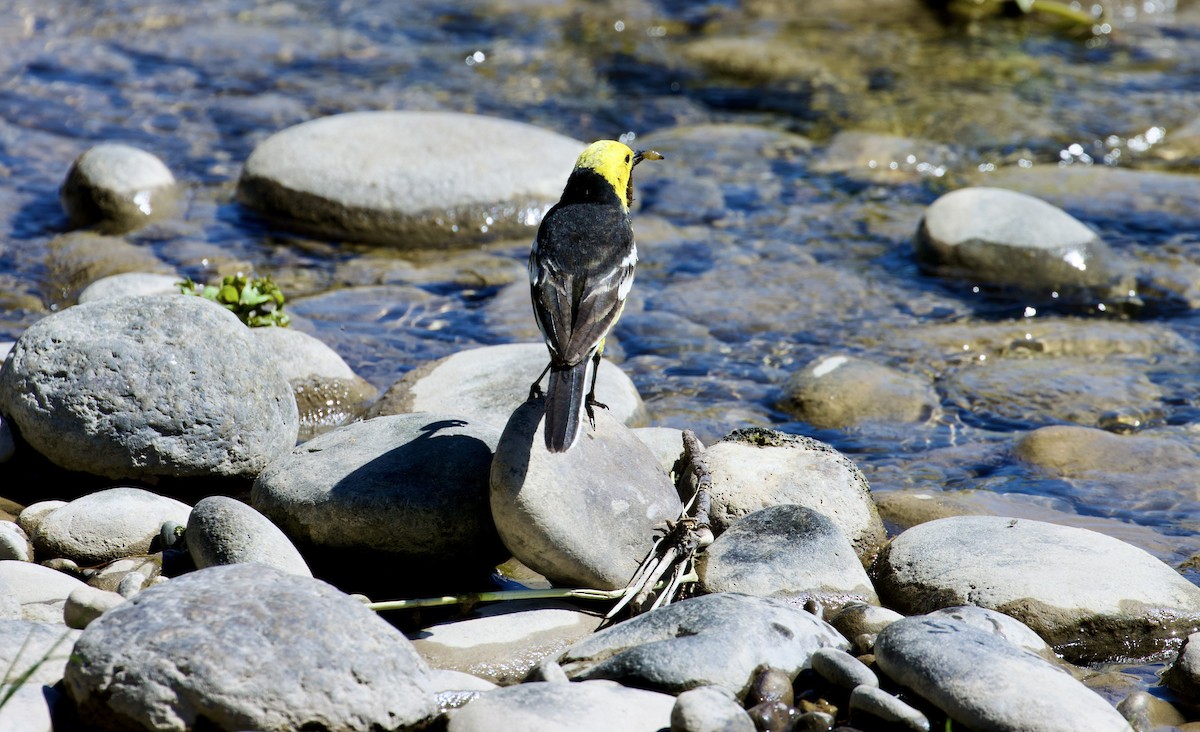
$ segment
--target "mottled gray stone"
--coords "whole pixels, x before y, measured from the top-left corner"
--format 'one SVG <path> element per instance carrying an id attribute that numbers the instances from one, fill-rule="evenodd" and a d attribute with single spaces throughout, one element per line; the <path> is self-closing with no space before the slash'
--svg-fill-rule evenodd
<path id="1" fill-rule="evenodd" d="M 556 657 L 561 651 L 591 634 L 599 624 L 600 618 L 565 603 L 553 602 L 524 601 L 489 605 L 474 610 L 465 617 L 425 627 L 409 635 L 415 649 L 434 668 L 457 670 L 500 684 L 510 684 L 522 680 L 532 668 L 544 659 Z"/>
<path id="2" fill-rule="evenodd" d="M 609 678 L 631 685 L 677 693 L 700 686 L 719 685 L 740 698 L 748 691 L 760 667 L 777 668 L 792 676 L 810 665 L 811 654 L 821 647 L 847 648 L 848 644 L 835 629 L 813 615 L 780 600 L 728 593 L 698 596 L 660 608 L 605 629 L 565 651 L 559 662 L 572 680 Z"/>
<path id="3" fill-rule="evenodd" d="M 310 440 L 270 465 L 252 487 L 251 504 L 284 531 L 304 554 L 311 566 L 352 556 L 368 557 L 373 567 L 386 556 L 389 562 L 408 563 L 411 571 L 437 573 L 458 570 L 486 570 L 507 558 L 496 532 L 488 506 L 488 475 L 498 435 L 490 426 L 442 414 L 417 413 L 376 418 L 339 427 Z"/>
<path id="4" fill-rule="evenodd" d="M 180 284 L 184 278 L 178 275 L 149 272 L 133 271 L 103 277 L 92 282 L 79 293 L 77 300 L 80 304 L 97 300 L 146 295 L 165 295 L 181 293 Z"/>
<path id="5" fill-rule="evenodd" d="M 923 713 L 891 694 L 875 686 L 864 685 L 853 688 L 850 695 L 849 707 L 852 720 L 863 725 L 862 716 L 883 722 L 888 730 L 910 730 L 914 732 L 929 732 L 930 728 L 929 720 Z"/>
<path id="6" fill-rule="evenodd" d="M 280 731 L 307 728 L 358 730 L 407 728 L 424 722 L 436 711 L 428 668 L 401 633 L 356 600 L 319 581 L 288 574 L 267 566 L 243 564 L 201 569 L 145 591 L 94 621 L 81 633 L 65 675 L 65 688 L 93 729 L 105 731 L 138 729 L 183 730 L 204 726 L 212 729 Z"/>
<path id="7" fill-rule="evenodd" d="M 65 625 L 24 620 L 0 620 L 0 669 L 6 670 L 7 678 L 15 679 L 33 670 L 26 683 L 33 685 L 55 685 L 63 678 L 64 670 L 80 631 L 68 629 Z"/>
<path id="8" fill-rule="evenodd" d="M 657 732 L 668 727 L 675 698 L 666 694 L 626 687 L 607 681 L 590 681 L 581 683 L 560 684 L 535 682 L 502 688 L 481 694 L 463 707 L 451 713 L 447 728 L 448 732 L 494 732 L 501 719 L 505 728 L 527 732 L 557 732 L 568 729 L 578 732 Z"/>
<path id="9" fill-rule="evenodd" d="M 173 211 L 176 201 L 175 179 L 164 163 L 157 157 L 143 150 L 124 144 L 104 143 L 92 147 L 75 160 L 60 191 L 61 204 L 74 227 L 96 225 L 100 229 L 114 234 L 134 229 L 154 219 L 168 215 Z"/>
<path id="10" fill-rule="evenodd" d="M 1041 637 L 1021 621 L 997 611 L 988 608 L 971 605 L 944 608 L 927 613 L 926 617 L 935 619 L 943 617 L 947 617 L 970 626 L 996 635 L 1019 647 L 1054 661 L 1058 660 L 1052 649 Z"/>
<path id="11" fill-rule="evenodd" d="M 833 648 L 822 648 L 814 652 L 811 661 L 813 670 L 829 683 L 848 690 L 852 690 L 861 685 L 872 686 L 879 686 L 879 680 L 873 671 L 865 664 L 857 658 L 844 650 Z"/>
<path id="12" fill-rule="evenodd" d="M 1147 732 L 1158 729 L 1179 727 L 1187 722 L 1187 718 L 1174 705 L 1147 692 L 1139 690 L 1132 693 L 1116 705 L 1117 709 L 1137 732 Z"/>
<path id="13" fill-rule="evenodd" d="M 878 603 L 878 597 L 851 543 L 833 521 L 813 509 L 795 505 L 777 505 L 761 509 L 736 521 L 709 546 L 698 564 L 701 586 L 707 592 L 737 592 L 755 595 L 785 598 L 799 605 L 812 598 L 825 606 L 840 606 L 852 601 Z"/>
<path id="14" fill-rule="evenodd" d="M 10 521 L 0 521 L 0 560 L 33 561 L 33 547 L 27 534 L 18 524 Z"/>
<path id="15" fill-rule="evenodd" d="M 426 411 L 456 414 L 503 429 L 513 412 L 527 400 L 531 385 L 549 362 L 545 345 L 540 343 L 498 345 L 466 350 L 421 366 L 405 374 L 369 411 L 370 416 Z M 602 359 L 596 382 L 597 399 L 608 406 L 610 415 L 631 427 L 646 422 L 645 406 L 632 381 L 619 367 L 607 360 Z"/>
<path id="16" fill-rule="evenodd" d="M 32 538 L 40 559 L 66 558 L 85 566 L 98 565 L 128 556 L 148 554 L 159 536 L 161 526 L 166 521 L 185 522 L 191 508 L 182 502 L 138 488 L 121 487 L 103 490 L 80 497 L 44 516 Z"/>
<path id="17" fill-rule="evenodd" d="M 210 496 L 199 501 L 193 508 L 187 520 L 186 540 L 188 550 L 197 568 L 238 563 L 256 563 L 265 564 L 288 573 L 311 577 L 312 573 L 301 555 L 284 533 L 266 517 L 241 501 L 225 496 Z"/>
<path id="18" fill-rule="evenodd" d="M 851 639 L 863 634 L 876 634 L 889 624 L 904 617 L 893 610 L 865 603 L 853 603 L 842 608 L 828 617 L 828 622 L 838 630 L 845 637 Z"/>
<path id="19" fill-rule="evenodd" d="M 146 296 L 79 304 L 30 325 L 18 341 L 0 377 L 0 408 L 11 417 L 28 444 L 62 467 L 115 478 L 195 477 L 200 476 L 247 477 L 258 474 L 270 460 L 292 447 L 298 432 L 298 417 L 292 389 L 272 361 L 260 358 L 248 330 L 233 314 L 198 297 Z"/>
<path id="20" fill-rule="evenodd" d="M 554 453 L 545 450 L 543 432 L 544 400 L 523 403 L 513 414 L 501 437 L 491 469 L 491 508 L 499 534 L 513 555 L 527 566 L 554 581 L 567 585 L 609 589 L 624 587 L 652 546 L 656 529 L 679 517 L 680 505 L 677 492 L 652 453 L 633 433 L 604 410 L 596 409 L 596 431 L 585 423 L 582 433 L 568 452 Z"/>
<path id="21" fill-rule="evenodd" d="M 1082 291 L 1114 285 L 1120 268 L 1113 253 L 1091 229 L 1059 208 L 1032 196 L 998 188 L 972 187 L 949 192 L 929 206 L 918 230 L 915 241 L 917 257 L 924 267 L 942 275 L 988 285 L 1016 288 L 1023 292 L 1049 297 L 1052 291 L 1064 297 L 1077 296 Z"/>
<path id="22" fill-rule="evenodd" d="M 583 143 L 529 125 L 491 117 L 443 112 L 373 111 L 333 115 L 282 130 L 258 145 L 246 162 L 238 186 L 239 201 L 303 230 L 334 237 L 376 242 L 402 248 L 471 244 L 491 238 L 532 236 L 542 213 L 557 200 Z"/>
<path id="23" fill-rule="evenodd" d="M 1186 639 L 1175 658 L 1163 675 L 1163 680 L 1166 685 L 1180 694 L 1186 699 L 1193 702 L 1200 702 L 1200 633 L 1192 633 Z"/>
<path id="24" fill-rule="evenodd" d="M 27 535 L 31 537 L 35 534 L 43 519 L 58 508 L 67 505 L 67 501 L 59 500 L 47 500 L 33 503 L 25 507 L 17 517 L 17 525 L 24 530 Z"/>
<path id="25" fill-rule="evenodd" d="M 740 518 L 767 506 L 789 504 L 804 506 L 820 512 L 833 521 L 848 538 L 864 566 L 869 565 L 885 539 L 885 532 L 865 478 L 853 462 L 828 445 L 810 438 L 757 428 L 734 431 L 721 441 L 706 448 L 705 459 L 712 475 L 710 520 L 715 531 L 722 532 Z"/>
<path id="26" fill-rule="evenodd" d="M 970 729 L 1007 729 L 1040 732 L 1068 728 L 1101 732 L 1105 730 L 1129 732 L 1130 727 L 1114 707 L 1058 666 L 1005 640 L 1000 636 L 949 618 L 911 617 L 893 623 L 879 633 L 874 653 L 880 670 L 897 683 L 907 687 Z"/>
<path id="27" fill-rule="evenodd" d="M 125 602 L 126 598 L 119 593 L 95 588 L 90 585 L 75 589 L 67 598 L 63 610 L 64 623 L 71 628 L 82 629 L 106 612 Z"/>
<path id="28" fill-rule="evenodd" d="M 800 419 L 818 428 L 837 429 L 855 425 L 865 421 L 910 422 L 926 422 L 939 411 L 939 398 L 928 379 L 853 357 L 835 355 L 817 359 L 792 375 L 787 382 L 781 408 Z"/>
<path id="29" fill-rule="evenodd" d="M 682 692 L 678 695 L 671 713 L 671 732 L 754 732 L 755 726 L 751 719 L 728 691 L 720 687 L 710 686 L 702 686 Z"/>
<path id="30" fill-rule="evenodd" d="M 1093 531 L 1035 521 L 986 516 L 962 516 L 936 520 L 908 529 L 888 544 L 874 570 L 877 590 L 886 604 L 908 614 L 967 604 L 989 608 L 1020 620 L 1063 655 L 1076 662 L 1155 652 L 1171 637 L 1200 625 L 1200 589 L 1145 551 Z"/>

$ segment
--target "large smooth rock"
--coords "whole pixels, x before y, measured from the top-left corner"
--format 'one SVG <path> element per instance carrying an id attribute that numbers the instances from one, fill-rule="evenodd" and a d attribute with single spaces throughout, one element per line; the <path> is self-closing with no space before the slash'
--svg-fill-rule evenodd
<path id="1" fill-rule="evenodd" d="M 1064 297 L 1077 296 L 1083 292 L 1113 285 L 1118 276 L 1119 267 L 1112 252 L 1091 229 L 1059 208 L 1032 196 L 998 188 L 969 187 L 947 193 L 930 205 L 918 229 L 915 241 L 917 258 L 924 267 L 941 275 L 958 278 L 968 282 L 1015 289 L 1049 299 L 1053 291 Z"/>
<path id="2" fill-rule="evenodd" d="M 821 647 L 849 648 L 847 641 L 831 626 L 815 616 L 781 600 L 729 593 L 719 593 L 691 598 L 654 610 L 603 630 L 565 651 L 559 662 L 569 677 L 576 680 L 607 678 L 638 687 L 677 693 L 699 686 L 720 685 L 740 699 L 748 691 L 760 666 L 779 669 L 793 677 L 801 670 L 810 666 L 811 655 Z"/>
<path id="3" fill-rule="evenodd" d="M 513 555 L 527 566 L 560 584 L 606 589 L 624 587 L 652 546 L 656 530 L 665 526 L 665 521 L 678 519 L 681 508 L 678 495 L 653 453 L 627 428 L 601 408 L 596 410 L 596 430 L 585 424 L 581 434 L 569 451 L 554 454 L 545 449 L 543 433 L 544 399 L 522 404 L 512 415 L 498 445 L 491 469 L 491 509 L 499 534 Z"/>
<path id="4" fill-rule="evenodd" d="M 785 395 L 781 408 L 816 427 L 836 429 L 851 426 L 864 421 L 921 422 L 929 420 L 939 409 L 939 398 L 926 378 L 906 373 L 861 359 L 839 355 L 819 358 L 791 376 L 785 388 Z"/>
<path id="5" fill-rule="evenodd" d="M 527 400 L 531 385 L 549 362 L 545 345 L 540 343 L 498 345 L 466 350 L 418 367 L 409 372 L 390 388 L 368 413 L 372 416 L 426 411 L 460 414 L 475 421 L 482 421 L 503 429 L 514 410 Z M 646 408 L 632 381 L 619 367 L 602 358 L 596 382 L 597 400 L 608 405 L 611 416 L 630 426 L 637 426 L 646 422 Z"/>
<path id="6" fill-rule="evenodd" d="M 60 681 L 76 640 L 79 636 L 79 631 L 68 629 L 65 625 L 24 620 L 0 619 L 0 668 L 6 672 L 0 681 L 14 680 L 29 672 L 27 683 L 33 685 L 54 685 Z"/>
<path id="7" fill-rule="evenodd" d="M 723 531 L 740 518 L 767 506 L 789 504 L 804 506 L 820 512 L 834 522 L 848 538 L 864 566 L 869 565 L 885 539 L 885 531 L 871 496 L 867 481 L 854 463 L 831 447 L 810 438 L 757 428 L 736 431 L 705 450 L 705 460 L 712 474 L 710 519 L 715 532 Z"/>
<path id="8" fill-rule="evenodd" d="M 1154 653 L 1170 638 L 1200 625 L 1200 590 L 1165 564 L 1140 549 L 1095 532 L 1036 521 L 987 516 L 961 516 L 936 520 L 913 527 L 894 539 L 881 554 L 875 569 L 876 587 L 885 604 L 909 615 L 957 605 L 976 605 L 1001 612 L 1023 622 L 1069 660 L 1081 662 Z"/>
<path id="9" fill-rule="evenodd" d="M 544 659 L 556 656 L 561 651 L 592 633 L 600 623 L 599 618 L 565 603 L 551 602 L 520 601 L 489 605 L 474 610 L 465 617 L 425 627 L 409 636 L 415 648 L 434 668 L 457 670 L 500 684 L 510 684 L 523 680 L 528 672 Z"/>
<path id="10" fill-rule="evenodd" d="M 1115 708 L 1064 670 L 996 635 L 950 618 L 911 617 L 895 622 L 880 632 L 875 647 L 876 662 L 887 676 L 939 707 L 956 722 L 973 729 L 998 729 L 1037 732 L 1068 729 L 1129 732 L 1131 728 Z"/>
<path id="11" fill-rule="evenodd" d="M 79 293 L 77 301 L 81 304 L 89 301 L 145 295 L 165 295 L 181 293 L 180 283 L 184 281 L 180 275 L 133 271 L 103 277 L 92 282 Z"/>
<path id="12" fill-rule="evenodd" d="M 261 142 L 247 160 L 237 187 L 239 201 L 296 227 L 332 237 L 382 243 L 403 249 L 452 243 L 463 246 L 491 238 L 532 236 L 543 212 L 558 199 L 583 143 L 522 123 L 482 116 L 442 112 L 373 111 L 342 114 L 313 120 L 284 130 Z"/>
<path id="13" fill-rule="evenodd" d="M 195 297 L 144 296 L 126 299 L 98 301 L 69 308 L 32 324 L 16 343 L 0 376 L 0 409 L 11 417 L 28 443 L 59 466 L 113 478 L 144 478 L 212 476 L 245 478 L 257 475 L 269 461 L 291 448 L 298 433 L 298 415 L 291 387 L 270 358 L 262 358 L 247 328 L 231 312 Z"/>
<path id="14" fill-rule="evenodd" d="M 82 581 L 57 570 L 37 564 L 12 560 L 0 561 L 0 587 L 6 587 L 11 590 L 16 601 L 21 606 L 21 615 L 24 619 L 58 623 L 63 621 L 63 607 L 68 597 L 73 591 L 87 586 Z"/>
<path id="15" fill-rule="evenodd" d="M 665 694 L 625 687 L 608 681 L 590 681 L 570 684 L 539 682 L 521 684 L 483 693 L 463 707 L 451 713 L 447 727 L 448 732 L 494 732 L 498 727 L 525 732 L 557 732 L 568 729 L 578 732 L 658 732 L 670 726 L 671 711 L 676 698 Z"/>
<path id="16" fill-rule="evenodd" d="M 376 418 L 339 427 L 310 440 L 270 465 L 252 487 L 251 504 L 286 533 L 314 566 L 335 563 L 345 558 L 366 560 L 372 568 L 382 561 L 409 563 L 410 572 L 438 574 L 456 570 L 487 570 L 507 558 L 489 513 L 488 480 L 493 451 L 499 437 L 491 426 L 441 414 L 420 413 Z"/>
<path id="17" fill-rule="evenodd" d="M 187 522 L 191 508 L 185 503 L 138 488 L 120 487 L 100 491 L 80 497 L 53 511 L 40 521 L 33 540 L 38 556 L 43 560 L 53 558 L 67 558 L 83 566 L 99 565 L 127 556 L 148 554 L 158 539 L 163 522 L 171 521 L 181 524 Z"/>
<path id="18" fill-rule="evenodd" d="M 125 232 L 174 212 L 177 196 L 174 178 L 167 166 L 153 154 L 125 144 L 103 143 L 90 148 L 75 160 L 60 191 L 61 204 L 74 227 L 94 225 L 109 233 Z"/>
<path id="19" fill-rule="evenodd" d="M 283 532 L 265 516 L 241 501 L 225 496 L 211 496 L 203 499 L 194 506 L 186 520 L 186 539 L 188 551 L 197 568 L 240 563 L 256 563 L 268 565 L 287 573 L 312 577 L 311 572 L 299 552 Z"/>
<path id="20" fill-rule="evenodd" d="M 358 602 L 320 581 L 287 574 L 266 566 L 241 564 L 199 570 L 150 589 L 96 619 L 81 633 L 65 675 L 65 687 L 93 730 L 178 730 L 203 728 L 221 730 L 293 730 L 305 728 L 356 730 L 408 728 L 426 720 L 436 711 L 428 668 L 400 632 Z"/>
<path id="21" fill-rule="evenodd" d="M 837 525 L 816 510 L 796 505 L 779 505 L 762 509 L 738 520 L 715 540 L 705 551 L 698 566 L 702 588 L 708 592 L 737 592 L 754 595 L 785 598 L 799 605 L 812 598 L 827 607 L 838 607 L 854 601 L 878 604 L 878 597 L 853 547 Z"/>

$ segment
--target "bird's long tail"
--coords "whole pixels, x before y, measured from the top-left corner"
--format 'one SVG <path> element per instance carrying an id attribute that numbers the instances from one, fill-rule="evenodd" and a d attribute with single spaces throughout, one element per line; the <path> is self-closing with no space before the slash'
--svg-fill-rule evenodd
<path id="1" fill-rule="evenodd" d="M 564 452 L 571 447 L 581 430 L 581 413 L 583 409 L 587 384 L 587 370 L 589 358 L 576 365 L 563 368 L 551 367 L 545 405 L 545 445 L 550 452 Z"/>

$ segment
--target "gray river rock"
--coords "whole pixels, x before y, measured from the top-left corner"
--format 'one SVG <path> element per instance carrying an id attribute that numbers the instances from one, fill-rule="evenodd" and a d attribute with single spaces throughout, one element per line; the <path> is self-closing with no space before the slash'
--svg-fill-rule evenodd
<path id="1" fill-rule="evenodd" d="M 712 474 L 710 519 L 715 532 L 723 531 L 740 518 L 767 506 L 789 504 L 804 506 L 820 512 L 834 522 L 848 538 L 865 566 L 878 551 L 886 536 L 865 478 L 853 462 L 828 445 L 806 437 L 759 429 L 749 429 L 732 433 L 705 450 L 705 460 Z"/>
<path id="2" fill-rule="evenodd" d="M 721 686 L 740 699 L 749 689 L 760 666 L 779 669 L 791 676 L 810 666 L 812 654 L 821 647 L 846 648 L 850 646 L 834 628 L 811 614 L 781 600 L 730 593 L 719 593 L 691 598 L 649 612 L 599 632 L 568 649 L 558 661 L 572 680 L 607 678 L 635 686 L 675 693 L 706 685 Z"/>
<path id="3" fill-rule="evenodd" d="M 89 149 L 75 160 L 60 191 L 61 203 L 73 226 L 79 227 L 94 225 L 108 233 L 120 233 L 134 229 L 151 221 L 171 214 L 175 209 L 178 194 L 174 177 L 165 164 L 153 154 L 129 145 L 104 142 Z"/>
<path id="4" fill-rule="evenodd" d="M 797 505 L 777 505 L 762 509 L 737 520 L 708 547 L 698 565 L 701 587 L 708 592 L 735 592 L 767 597 L 780 597 L 799 605 L 812 598 L 826 607 L 838 607 L 854 601 L 878 603 L 878 598 L 864 569 L 848 539 L 834 522 L 815 510 Z"/>
<path id="5" fill-rule="evenodd" d="M 610 732 L 615 729 L 630 732 L 658 732 L 669 727 L 675 698 L 669 695 L 627 687 L 603 680 L 569 684 L 541 682 L 525 683 L 482 693 L 463 707 L 450 714 L 447 732 L 493 732 L 501 719 L 504 728 L 529 732 L 556 732 L 567 729 L 583 732 Z"/>
<path id="6" fill-rule="evenodd" d="M 839 355 L 831 355 L 815 360 L 792 374 L 785 387 L 785 395 L 781 408 L 815 427 L 826 429 L 849 427 L 868 420 L 900 422 L 925 422 L 939 412 L 939 399 L 929 379 L 858 358 Z"/>
<path id="7" fill-rule="evenodd" d="M 288 573 L 311 577 L 312 573 L 301 555 L 284 533 L 266 517 L 245 503 L 226 496 L 209 496 L 197 502 L 186 519 L 186 543 L 188 551 L 197 568 L 250 562 L 267 565 Z"/>
<path id="8" fill-rule="evenodd" d="M 12 419 L 30 445 L 59 466 L 113 478 L 210 477 L 252 477 L 295 443 L 300 423 L 291 387 L 271 362 L 258 359 L 250 332 L 233 314 L 198 297 L 146 296 L 76 305 L 39 321 L 23 332 L 0 375 L 0 408 Z"/>
<path id="9" fill-rule="evenodd" d="M 238 200 L 293 227 L 332 237 L 379 243 L 401 249 L 471 244 L 507 236 L 532 236 L 542 213 L 557 200 L 583 143 L 525 124 L 492 117 L 445 112 L 366 111 L 324 117 L 287 128 L 259 144 L 246 162 L 238 186 Z"/>
<path id="10" fill-rule="evenodd" d="M 436 712 L 429 670 L 403 635 L 372 611 L 323 582 L 280 572 L 270 567 L 242 564 L 199 570 L 146 591 L 95 620 L 80 635 L 65 674 L 65 687 L 93 730 L 161 729 L 185 730 L 207 725 L 214 729 L 292 730 L 307 727 L 353 730 L 405 728 L 423 722 Z"/>
<path id="11" fill-rule="evenodd" d="M 976 605 L 996 610 L 1022 621 L 1068 659 L 1074 662 L 1153 654 L 1170 638 L 1200 623 L 1200 590 L 1168 566 L 1140 549 L 1092 531 L 1041 522 L 990 516 L 963 516 L 936 520 L 913 527 L 894 539 L 882 553 L 874 571 L 877 590 L 885 603 L 905 613 L 919 613 L 957 605 Z"/>
<path id="12" fill-rule="evenodd" d="M 596 409 L 596 430 L 586 424 L 573 446 L 563 454 L 546 451 L 543 437 L 544 399 L 523 403 L 513 414 L 500 439 L 491 468 L 491 512 L 504 543 L 518 560 L 555 582 L 570 586 L 615 589 L 625 586 L 651 548 L 656 532 L 678 518 L 681 508 L 677 492 L 655 456 L 632 431 L 602 409 Z"/>
<path id="13" fill-rule="evenodd" d="M 1064 720 L 1070 720 L 1071 729 L 1129 732 L 1130 727 L 1113 706 L 1067 673 L 1048 661 L 997 636 L 948 617 L 911 617 L 895 622 L 879 633 L 874 652 L 880 669 L 894 681 L 910 689 L 947 713 L 952 719 L 972 729 L 1001 729 L 1037 732 L 1063 729 Z"/>
<path id="14" fill-rule="evenodd" d="M 185 503 L 138 488 L 118 487 L 87 494 L 52 511 L 41 520 L 32 538 L 39 559 L 66 558 L 84 566 L 99 565 L 132 555 L 149 553 L 157 542 L 162 524 L 167 521 L 185 523 L 192 508 Z"/>
<path id="15" fill-rule="evenodd" d="M 339 427 L 310 440 L 268 466 L 254 482 L 250 504 L 282 529 L 313 565 L 347 581 L 358 560 L 370 558 L 362 568 L 369 574 L 382 558 L 405 563 L 414 575 L 488 570 L 506 558 L 488 508 L 488 474 L 499 435 L 492 427 L 449 415 L 421 413 L 376 418 Z"/>

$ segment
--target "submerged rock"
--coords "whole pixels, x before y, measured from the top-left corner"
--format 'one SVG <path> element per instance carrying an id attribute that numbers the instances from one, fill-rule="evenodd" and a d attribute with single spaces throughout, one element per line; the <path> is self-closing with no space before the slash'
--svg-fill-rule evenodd
<path id="1" fill-rule="evenodd" d="M 925 422 L 939 411 L 939 399 L 928 379 L 857 358 L 844 356 L 827 356 L 814 361 L 792 375 L 785 388 L 785 396 L 781 408 L 815 427 L 837 429 L 872 420 L 896 422 Z"/>

